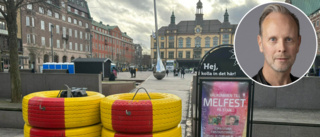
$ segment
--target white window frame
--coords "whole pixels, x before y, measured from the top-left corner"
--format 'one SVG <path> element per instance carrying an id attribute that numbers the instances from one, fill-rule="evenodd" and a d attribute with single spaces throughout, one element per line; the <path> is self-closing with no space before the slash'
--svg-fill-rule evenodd
<path id="1" fill-rule="evenodd" d="M 41 22 L 41 30 L 45 30 L 45 23 L 42 19 Z"/>
<path id="2" fill-rule="evenodd" d="M 32 4 L 28 4 L 27 7 L 27 9 L 32 10 L 33 6 L 32 8 L 33 5 Z"/>
<path id="3" fill-rule="evenodd" d="M 47 45 L 45 43 L 45 37 L 41 37 L 41 45 L 43 46 Z"/>
<path id="4" fill-rule="evenodd" d="M 56 13 L 55 11 L 55 18 L 59 19 L 60 17 L 59 13 Z"/>
<path id="5" fill-rule="evenodd" d="M 69 28 L 69 36 L 72 37 L 72 30 L 73 29 Z"/>
<path id="6" fill-rule="evenodd" d="M 47 15 L 52 17 L 52 11 L 48 9 L 47 11 Z"/>
<path id="7" fill-rule="evenodd" d="M 69 42 L 69 50 L 72 50 L 72 42 Z"/>
<path id="8" fill-rule="evenodd" d="M 74 31 L 75 35 L 74 33 L 75 38 L 78 38 L 78 33 L 77 32 L 79 31 L 75 30 L 74 29 L 75 33 Z"/>
<path id="9" fill-rule="evenodd" d="M 60 29 L 59 25 L 56 25 L 56 33 L 59 34 L 60 34 Z"/>
<path id="10" fill-rule="evenodd" d="M 82 31 L 80 31 L 80 35 L 79 33 L 80 37 L 80 39 L 83 39 L 82 35 Z"/>
<path id="11" fill-rule="evenodd" d="M 60 48 L 60 41 L 61 40 L 57 39 L 57 48 Z"/>
<path id="12" fill-rule="evenodd" d="M 39 13 L 44 14 L 44 8 L 43 7 L 39 7 Z"/>
<path id="13" fill-rule="evenodd" d="M 27 34 L 27 43 L 30 44 L 31 42 L 30 34 Z"/>
<path id="14" fill-rule="evenodd" d="M 30 20 L 29 16 L 26 16 L 26 26 L 30 26 Z"/>

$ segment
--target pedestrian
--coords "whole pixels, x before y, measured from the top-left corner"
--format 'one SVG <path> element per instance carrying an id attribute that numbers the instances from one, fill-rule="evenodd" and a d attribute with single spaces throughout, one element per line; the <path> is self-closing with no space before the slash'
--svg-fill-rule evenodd
<path id="1" fill-rule="evenodd" d="M 166 73 L 168 77 L 169 70 L 167 68 Z"/>
<path id="2" fill-rule="evenodd" d="M 183 67 L 181 70 L 181 78 L 184 78 L 185 71 Z"/>
<path id="3" fill-rule="evenodd" d="M 136 70 L 138 69 L 134 68 L 133 71 L 134 75 L 134 79 L 136 76 Z"/>
<path id="4" fill-rule="evenodd" d="M 174 77 L 175 77 L 176 71 L 176 69 L 174 69 L 173 72 Z"/>
<path id="5" fill-rule="evenodd" d="M 131 68 L 129 68 L 129 71 L 131 75 L 131 78 L 133 78 L 133 69 Z"/>

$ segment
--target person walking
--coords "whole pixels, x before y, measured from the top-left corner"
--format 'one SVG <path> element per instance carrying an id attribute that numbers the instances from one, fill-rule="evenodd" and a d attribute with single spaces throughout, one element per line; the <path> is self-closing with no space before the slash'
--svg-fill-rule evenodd
<path id="1" fill-rule="evenodd" d="M 167 68 L 166 73 L 168 77 L 169 70 Z"/>

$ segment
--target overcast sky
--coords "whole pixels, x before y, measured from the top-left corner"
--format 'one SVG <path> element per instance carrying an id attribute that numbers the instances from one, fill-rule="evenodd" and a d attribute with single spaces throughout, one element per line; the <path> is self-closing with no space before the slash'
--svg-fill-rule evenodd
<path id="1" fill-rule="evenodd" d="M 150 54 L 150 36 L 153 30 L 154 32 L 155 30 L 154 5 L 153 0 L 87 0 L 90 12 L 94 20 L 100 22 L 101 20 L 104 24 L 108 24 L 112 26 L 118 26 L 122 32 L 126 32 L 132 38 L 134 43 L 141 44 L 143 49 L 143 54 Z M 223 16 L 227 7 L 229 15 L 229 20 L 231 24 L 238 24 L 242 17 L 252 8 L 258 5 L 266 2 L 275 1 L 285 1 L 283 0 L 200 0 L 203 4 L 203 8 L 204 20 L 217 19 L 223 22 Z M 175 15 L 177 25 L 180 21 L 189 20 L 195 20 L 196 4 L 199 0 L 157 0 L 157 8 L 158 30 L 163 26 L 168 26 L 172 12 L 173 10 Z"/>

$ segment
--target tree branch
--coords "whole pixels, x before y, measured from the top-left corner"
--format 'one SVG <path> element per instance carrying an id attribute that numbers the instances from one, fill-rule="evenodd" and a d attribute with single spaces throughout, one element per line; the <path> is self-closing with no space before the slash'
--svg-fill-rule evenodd
<path id="1" fill-rule="evenodd" d="M 16 7 L 18 10 L 19 5 L 23 3 L 24 0 L 17 0 L 15 8 Z"/>
<path id="2" fill-rule="evenodd" d="M 15 7 L 20 8 L 29 4 L 33 4 L 43 2 L 46 0 L 37 0 L 33 1 L 27 1 L 22 4 L 23 3 L 19 3 L 21 4 Z M 25 0 L 21 0 L 23 1 Z"/>
<path id="3" fill-rule="evenodd" d="M 1 13 L 7 22 L 8 18 L 5 12 L 0 8 L 0 13 Z M 7 8 L 7 7 L 8 6 L 4 7 Z"/>

